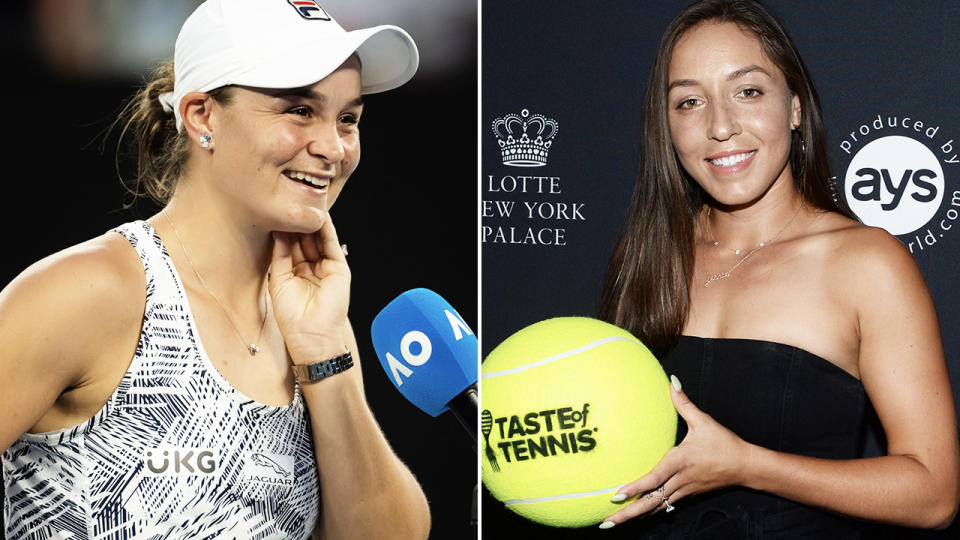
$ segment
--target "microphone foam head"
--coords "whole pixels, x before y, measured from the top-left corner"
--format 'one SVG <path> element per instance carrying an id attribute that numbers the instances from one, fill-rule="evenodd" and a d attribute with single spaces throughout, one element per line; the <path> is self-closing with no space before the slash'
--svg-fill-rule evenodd
<path id="1" fill-rule="evenodd" d="M 393 384 L 409 401 L 428 414 L 436 417 L 447 409 L 447 404 L 462 391 L 477 381 L 479 355 L 477 338 L 460 316 L 443 297 L 428 289 L 419 288 L 406 291 L 388 304 L 374 319 L 371 330 L 372 341 L 383 369 Z"/>

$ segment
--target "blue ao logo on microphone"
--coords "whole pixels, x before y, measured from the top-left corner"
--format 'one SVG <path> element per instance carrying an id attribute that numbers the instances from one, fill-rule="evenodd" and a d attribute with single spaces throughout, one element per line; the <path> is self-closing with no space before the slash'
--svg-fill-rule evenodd
<path id="1" fill-rule="evenodd" d="M 394 386 L 412 403 L 432 416 L 437 416 L 448 409 L 448 403 L 477 381 L 479 352 L 477 338 L 459 314 L 441 297 L 432 291 L 421 288 L 405 292 L 388 304 L 374 319 L 371 329 L 372 342 L 382 366 Z"/>
<path id="2" fill-rule="evenodd" d="M 913 254 L 930 249 L 948 236 L 960 216 L 960 190 L 950 190 L 946 178 L 959 161 L 960 143 L 940 132 L 942 126 L 908 116 L 878 114 L 846 135 L 840 146 L 843 157 L 850 156 L 844 178 L 844 194 L 851 209 L 867 225 L 882 227 L 892 234 L 900 237 Z"/>

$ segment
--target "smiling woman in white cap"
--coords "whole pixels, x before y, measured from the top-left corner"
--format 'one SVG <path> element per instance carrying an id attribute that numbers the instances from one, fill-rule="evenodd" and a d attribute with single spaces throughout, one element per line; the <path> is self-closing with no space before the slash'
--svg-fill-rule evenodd
<path id="1" fill-rule="evenodd" d="M 7 413 L 0 427 L 0 449 L 4 450 L 6 535 L 11 538 L 305 538 L 315 532 L 324 538 L 426 538 L 430 515 L 420 486 L 390 448 L 365 402 L 354 337 L 348 319 L 350 271 L 328 211 L 358 163 L 361 95 L 395 88 L 410 79 L 418 66 L 417 48 L 405 31 L 391 25 L 345 32 L 317 2 L 296 0 L 208 0 L 183 24 L 172 65 L 163 66 L 126 109 L 120 122 L 135 136 L 139 158 L 137 188 L 165 206 L 149 220 L 131 223 L 34 264 L 0 293 L 0 370 L 5 380 L 0 406 Z"/>

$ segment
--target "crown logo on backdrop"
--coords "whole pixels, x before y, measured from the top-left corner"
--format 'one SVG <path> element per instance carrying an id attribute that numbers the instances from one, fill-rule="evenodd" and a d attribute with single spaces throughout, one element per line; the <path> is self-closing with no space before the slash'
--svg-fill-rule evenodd
<path id="1" fill-rule="evenodd" d="M 558 129 L 557 122 L 540 114 L 531 115 L 527 109 L 522 109 L 519 115 L 511 113 L 493 121 L 492 128 L 501 149 L 501 158 L 504 165 L 520 167 L 537 167 L 546 165 L 549 149 Z"/>

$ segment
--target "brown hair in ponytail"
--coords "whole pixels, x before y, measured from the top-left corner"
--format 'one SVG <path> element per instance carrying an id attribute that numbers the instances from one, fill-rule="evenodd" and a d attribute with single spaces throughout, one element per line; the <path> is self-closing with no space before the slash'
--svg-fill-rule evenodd
<path id="1" fill-rule="evenodd" d="M 123 107 L 111 128 L 122 125 L 115 157 L 115 162 L 119 173 L 120 148 L 127 133 L 133 136 L 130 146 L 137 159 L 137 175 L 131 180 L 120 179 L 133 197 L 147 196 L 160 205 L 165 205 L 170 199 L 180 178 L 184 172 L 191 145 L 191 141 L 185 132 L 178 132 L 174 115 L 165 111 L 158 98 L 162 93 L 174 91 L 174 62 L 170 60 L 159 65 L 153 72 L 147 83 L 135 93 Z M 219 103 L 228 105 L 231 95 L 226 86 L 206 93 Z"/>

